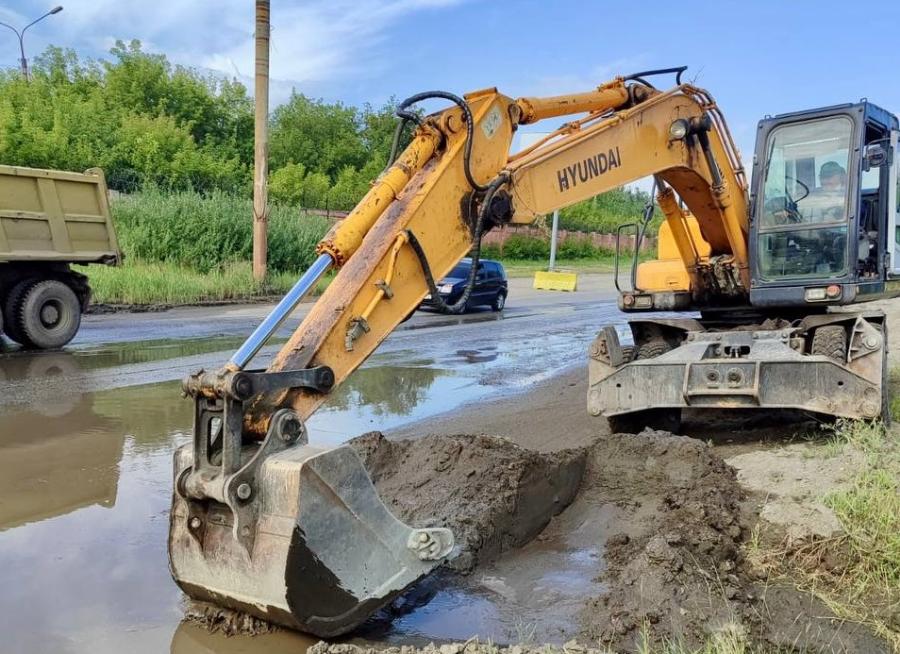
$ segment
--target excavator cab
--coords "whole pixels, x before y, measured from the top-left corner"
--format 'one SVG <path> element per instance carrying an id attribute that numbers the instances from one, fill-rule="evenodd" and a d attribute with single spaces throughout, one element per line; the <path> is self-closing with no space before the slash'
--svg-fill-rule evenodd
<path id="1" fill-rule="evenodd" d="M 759 122 L 751 201 L 750 246 L 753 265 L 749 302 L 755 307 L 805 307 L 810 313 L 830 305 L 842 305 L 862 301 L 867 295 L 884 294 L 890 279 L 900 274 L 900 262 L 897 258 L 897 205 L 898 163 L 895 156 L 898 134 L 898 118 L 868 101 L 776 116 Z"/>

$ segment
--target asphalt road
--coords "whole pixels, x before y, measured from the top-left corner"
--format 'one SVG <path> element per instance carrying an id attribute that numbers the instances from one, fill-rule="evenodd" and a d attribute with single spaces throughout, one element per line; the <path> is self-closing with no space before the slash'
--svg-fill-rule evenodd
<path id="1" fill-rule="evenodd" d="M 81 329 L 71 345 L 74 350 L 100 344 L 152 340 L 198 338 L 214 336 L 246 336 L 268 313 L 275 303 L 186 307 L 157 312 L 88 315 L 84 317 Z M 509 294 L 503 317 L 514 317 L 544 313 L 561 307 L 614 302 L 616 295 L 610 274 L 588 274 L 579 276 L 579 290 L 573 293 L 541 291 L 532 289 L 532 277 L 509 279 Z M 498 318 L 485 306 L 458 317 L 450 317 L 429 311 L 419 311 L 408 321 L 400 329 L 416 329 L 426 327 L 447 326 Z M 302 303 L 278 333 L 282 336 L 288 336 L 307 313 L 313 303 Z"/>
<path id="2" fill-rule="evenodd" d="M 23 352 L 9 346 L 0 357 L 0 406 L 33 404 L 76 393 L 93 392 L 180 379 L 200 368 L 210 369 L 221 365 L 266 315 L 273 304 L 186 307 L 157 312 L 86 315 L 77 338 L 62 352 L 42 353 Z M 384 342 L 375 357 L 400 350 L 432 355 L 480 346 L 497 347 L 514 353 L 518 345 L 553 333 L 559 347 L 572 348 L 583 354 L 591 335 L 604 323 L 623 319 L 615 304 L 615 294 L 610 275 L 582 275 L 575 293 L 537 291 L 531 288 L 531 279 L 513 278 L 505 311 L 497 313 L 486 308 L 456 317 L 420 310 Z M 303 303 L 275 335 L 283 343 L 307 313 L 312 303 Z M 264 367 L 279 348 L 277 342 L 264 348 L 253 362 L 254 367 Z"/>

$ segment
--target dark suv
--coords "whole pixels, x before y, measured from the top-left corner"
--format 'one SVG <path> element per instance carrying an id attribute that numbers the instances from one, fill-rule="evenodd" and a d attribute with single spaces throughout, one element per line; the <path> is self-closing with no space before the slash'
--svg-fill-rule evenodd
<path id="1" fill-rule="evenodd" d="M 466 306 L 466 311 L 477 306 L 488 305 L 495 311 L 500 311 L 504 308 L 508 290 L 507 278 L 503 266 L 497 261 L 481 259 L 479 263 L 474 287 Z M 471 258 L 464 258 L 452 269 L 450 273 L 436 284 L 441 297 L 446 304 L 453 304 L 460 298 L 463 292 L 472 266 Z M 429 295 L 420 306 L 427 308 L 438 309 Z"/>

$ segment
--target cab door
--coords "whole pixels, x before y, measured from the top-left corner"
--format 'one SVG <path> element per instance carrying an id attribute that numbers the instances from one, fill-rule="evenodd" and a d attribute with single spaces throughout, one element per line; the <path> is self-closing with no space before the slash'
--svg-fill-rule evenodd
<path id="1" fill-rule="evenodd" d="M 887 236 L 889 244 L 888 251 L 889 258 L 888 265 L 889 272 L 892 277 L 900 277 L 900 158 L 898 150 L 898 141 L 900 141 L 900 131 L 894 130 L 891 134 L 890 141 L 892 157 L 889 157 L 890 164 L 889 173 L 888 198 L 888 223 Z"/>

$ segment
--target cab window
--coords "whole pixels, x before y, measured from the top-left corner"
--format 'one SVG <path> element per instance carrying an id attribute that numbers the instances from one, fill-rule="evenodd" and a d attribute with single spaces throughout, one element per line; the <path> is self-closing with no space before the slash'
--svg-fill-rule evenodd
<path id="1" fill-rule="evenodd" d="M 853 124 L 847 117 L 835 117 L 803 123 L 783 125 L 769 133 L 763 172 L 764 176 L 762 228 L 795 225 L 820 225 L 845 221 L 847 216 L 848 176 Z"/>
<path id="2" fill-rule="evenodd" d="M 837 277 L 845 274 L 848 266 L 847 254 L 850 154 L 854 128 L 848 117 L 838 116 L 801 123 L 787 124 L 774 128 L 768 136 L 765 151 L 761 212 L 758 237 L 759 273 L 765 279 L 808 277 Z"/>

